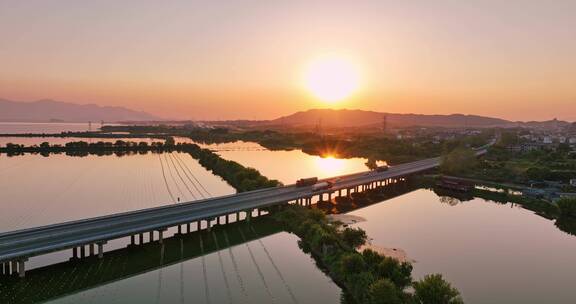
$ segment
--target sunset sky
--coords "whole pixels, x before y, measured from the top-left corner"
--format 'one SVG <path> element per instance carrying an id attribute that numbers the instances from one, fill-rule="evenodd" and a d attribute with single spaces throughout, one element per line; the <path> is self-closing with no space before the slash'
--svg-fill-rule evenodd
<path id="1" fill-rule="evenodd" d="M 275 118 L 295 111 L 322 107 L 351 108 L 400 113 L 461 113 L 485 115 L 517 120 L 548 119 L 555 118 L 576 120 L 576 1 L 547 0 L 469 1 L 109 1 L 14 1 L 0 0 L 0 98 L 27 101 L 47 98 L 69 102 L 124 106 L 169 118 L 190 119 Z M 309 68 L 324 58 L 342 58 L 353 68 L 357 85 L 347 98 L 332 102 L 321 99 L 306 82 L 311 73 Z"/>

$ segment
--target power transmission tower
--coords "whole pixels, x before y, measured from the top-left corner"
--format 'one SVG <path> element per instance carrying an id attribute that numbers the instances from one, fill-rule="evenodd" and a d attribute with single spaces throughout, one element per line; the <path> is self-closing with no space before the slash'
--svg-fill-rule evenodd
<path id="1" fill-rule="evenodd" d="M 386 133 L 387 129 L 387 116 L 385 113 L 382 118 L 382 132 L 385 133 Z"/>

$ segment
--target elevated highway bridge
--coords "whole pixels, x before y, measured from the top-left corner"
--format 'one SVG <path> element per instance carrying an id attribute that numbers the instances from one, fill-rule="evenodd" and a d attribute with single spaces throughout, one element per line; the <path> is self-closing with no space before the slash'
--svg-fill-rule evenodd
<path id="1" fill-rule="evenodd" d="M 195 225 L 197 230 L 204 229 L 211 229 L 212 225 L 228 223 L 232 217 L 237 221 L 241 219 L 249 221 L 252 216 L 260 215 L 262 210 L 269 207 L 291 203 L 297 203 L 303 205 L 311 205 L 315 197 L 322 201 L 326 195 L 330 201 L 333 195 L 345 195 L 395 183 L 410 176 L 436 168 L 440 165 L 440 158 L 437 157 L 394 166 L 383 172 L 369 171 L 323 179 L 318 182 L 331 181 L 332 187 L 318 191 L 311 186 L 298 187 L 294 185 L 289 185 L 188 202 L 109 215 L 15 231 L 0 233 L 0 272 L 4 274 L 18 273 L 22 278 L 25 273 L 25 262 L 32 257 L 72 248 L 74 257 L 89 255 L 103 256 L 104 246 L 108 241 L 130 236 L 131 244 L 142 243 L 144 234 L 149 234 L 149 240 L 154 240 L 155 235 L 159 243 L 163 242 L 164 233 L 168 228 L 177 227 L 179 232 L 183 229 L 190 231 L 191 225 Z M 478 156 L 486 154 L 486 146 L 475 150 Z"/>

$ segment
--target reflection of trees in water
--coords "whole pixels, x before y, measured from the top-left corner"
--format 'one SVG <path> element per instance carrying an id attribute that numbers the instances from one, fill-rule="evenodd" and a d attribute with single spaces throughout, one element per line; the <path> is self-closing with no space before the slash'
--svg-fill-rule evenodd
<path id="1" fill-rule="evenodd" d="M 572 235 L 576 236 L 576 218 L 564 217 L 560 217 L 556 220 L 555 224 L 559 229 L 571 235 Z"/>
<path id="2" fill-rule="evenodd" d="M 457 204 L 474 199 L 474 197 L 471 193 L 463 192 L 457 192 L 445 189 L 435 187 L 434 189 L 433 187 L 433 192 L 438 196 L 441 203 L 445 203 L 451 206 L 459 205 Z"/>
<path id="3" fill-rule="evenodd" d="M 441 197 L 439 199 L 441 203 L 449 204 L 447 205 L 453 206 L 457 205 L 462 202 L 458 199 L 454 197 L 446 196 L 439 196 Z"/>

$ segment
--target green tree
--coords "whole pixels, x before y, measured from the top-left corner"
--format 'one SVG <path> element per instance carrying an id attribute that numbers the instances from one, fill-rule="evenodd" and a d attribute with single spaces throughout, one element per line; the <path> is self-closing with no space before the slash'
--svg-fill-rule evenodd
<path id="1" fill-rule="evenodd" d="M 368 291 L 371 304 L 396 304 L 405 303 L 402 298 L 402 294 L 394 284 L 388 279 L 384 278 L 376 281 L 371 284 Z"/>
<path id="2" fill-rule="evenodd" d="M 571 218 L 572 218 L 576 219 L 576 199 L 572 198 L 561 198 L 557 203 L 557 205 L 560 211 L 562 217 Z"/>
<path id="3" fill-rule="evenodd" d="M 367 239 L 367 236 L 365 231 L 359 228 L 349 228 L 349 227 L 344 229 L 341 233 L 341 239 L 348 245 L 353 248 L 357 248 L 365 244 Z"/>
<path id="4" fill-rule="evenodd" d="M 366 267 L 365 263 L 361 255 L 356 253 L 352 253 L 345 255 L 341 260 L 341 266 L 342 274 L 343 272 L 346 276 L 350 276 L 364 271 Z"/>
<path id="5" fill-rule="evenodd" d="M 413 268 L 410 263 L 401 263 L 397 260 L 393 258 L 389 257 L 384 257 L 380 263 L 376 266 L 375 271 L 379 277 L 389 278 L 396 285 L 401 288 L 407 287 L 412 282 L 411 273 Z"/>
<path id="6" fill-rule="evenodd" d="M 477 167 L 478 161 L 475 153 L 472 149 L 463 147 L 459 147 L 444 155 L 441 158 L 440 169 L 442 173 L 453 175 L 457 175 L 464 174 L 468 173 Z"/>
<path id="7" fill-rule="evenodd" d="M 531 180 L 543 180 L 547 179 L 550 175 L 551 174 L 551 170 L 547 168 L 537 167 L 530 167 L 526 172 L 526 177 Z"/>
<path id="8" fill-rule="evenodd" d="M 413 284 L 415 292 L 415 297 L 418 303 L 427 304 L 457 304 L 464 303 L 457 289 L 453 288 L 450 283 L 444 280 L 441 274 L 433 274 L 431 275 L 426 275 L 423 280 L 415 282 Z"/>

